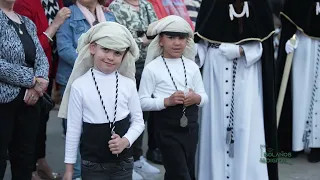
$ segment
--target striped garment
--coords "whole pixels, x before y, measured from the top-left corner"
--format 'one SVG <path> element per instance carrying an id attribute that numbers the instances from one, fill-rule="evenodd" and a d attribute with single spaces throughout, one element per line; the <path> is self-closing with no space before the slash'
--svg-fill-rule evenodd
<path id="1" fill-rule="evenodd" d="M 194 26 L 196 25 L 196 21 L 198 13 L 198 12 L 200 9 L 201 1 L 203 0 L 184 0 L 184 2 L 186 6 L 188 12 L 191 19 L 191 22 L 192 20 Z"/>

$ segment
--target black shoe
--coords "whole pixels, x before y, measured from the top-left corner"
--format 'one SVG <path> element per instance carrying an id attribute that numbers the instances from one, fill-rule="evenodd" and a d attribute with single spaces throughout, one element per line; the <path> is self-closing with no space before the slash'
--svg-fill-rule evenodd
<path id="1" fill-rule="evenodd" d="M 304 151 L 292 151 L 291 154 L 291 158 L 297 158 L 299 155 L 304 153 Z"/>
<path id="2" fill-rule="evenodd" d="M 308 155 L 308 161 L 311 163 L 316 163 L 320 162 L 320 148 L 312 148 L 309 154 Z"/>
<path id="3" fill-rule="evenodd" d="M 162 155 L 159 149 L 157 148 L 153 150 L 148 150 L 147 153 L 147 159 L 152 162 L 156 164 L 162 165 L 163 164 L 162 161 Z"/>

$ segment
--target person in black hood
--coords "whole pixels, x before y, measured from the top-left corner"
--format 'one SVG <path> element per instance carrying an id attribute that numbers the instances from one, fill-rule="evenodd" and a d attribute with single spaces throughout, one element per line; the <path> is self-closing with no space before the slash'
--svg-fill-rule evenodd
<path id="1" fill-rule="evenodd" d="M 205 89 L 209 97 L 209 102 L 203 107 L 201 115 L 201 126 L 200 130 L 198 179 L 220 180 L 224 179 L 233 180 L 278 180 L 277 138 L 275 81 L 274 70 L 274 55 L 273 40 L 274 28 L 273 17 L 267 1 L 263 0 L 203 0 L 198 16 L 195 32 L 195 40 L 198 52 L 198 63 L 203 70 L 203 77 Z"/>
<path id="2" fill-rule="evenodd" d="M 320 97 L 318 73 L 319 75 L 320 47 L 320 24 L 320 1 L 312 0 L 298 1 L 300 0 L 286 0 L 281 14 L 282 30 L 279 49 L 279 54 L 277 62 L 277 87 L 280 87 L 283 72 L 286 61 L 287 54 L 294 51 L 291 73 L 289 79 L 283 104 L 282 113 L 280 117 L 279 132 L 279 146 L 283 152 L 292 152 L 294 157 L 304 150 L 308 152 L 308 161 L 313 163 L 320 162 L 320 131 L 317 129 L 320 124 L 319 111 L 320 105 L 318 101 Z M 289 38 L 296 34 L 296 44 L 292 45 Z"/>

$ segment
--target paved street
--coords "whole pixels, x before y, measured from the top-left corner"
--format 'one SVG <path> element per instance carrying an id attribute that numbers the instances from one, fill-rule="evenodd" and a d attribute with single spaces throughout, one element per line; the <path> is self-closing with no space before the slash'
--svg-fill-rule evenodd
<path id="1" fill-rule="evenodd" d="M 52 111 L 51 114 L 50 119 L 48 123 L 47 140 L 47 158 L 49 163 L 55 171 L 62 173 L 64 172 L 64 166 L 63 162 L 64 154 L 64 140 L 61 135 L 62 135 L 61 120 L 57 118 L 57 111 Z M 295 159 L 290 159 L 285 162 L 288 164 L 280 164 L 280 180 L 320 180 L 320 163 L 315 164 L 311 164 L 307 162 L 306 157 L 299 157 Z M 161 170 L 162 174 L 156 176 L 152 176 L 144 175 L 145 180 L 162 180 L 163 178 L 164 170 L 162 166 L 158 166 Z M 9 170 L 10 166 L 8 166 L 6 174 L 4 180 L 10 180 L 10 174 Z M 145 136 L 144 141 L 144 150 L 148 149 L 146 145 L 147 140 L 147 136 Z"/>

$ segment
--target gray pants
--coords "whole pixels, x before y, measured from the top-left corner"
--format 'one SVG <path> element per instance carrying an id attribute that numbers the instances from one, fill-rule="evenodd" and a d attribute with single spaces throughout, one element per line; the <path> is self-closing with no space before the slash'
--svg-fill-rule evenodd
<path id="1" fill-rule="evenodd" d="M 96 163 L 88 161 L 82 160 L 81 169 L 82 175 L 82 180 L 132 180 L 133 162 L 134 162 L 133 157 L 126 159 L 121 162 L 117 163 Z"/>

